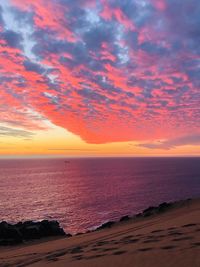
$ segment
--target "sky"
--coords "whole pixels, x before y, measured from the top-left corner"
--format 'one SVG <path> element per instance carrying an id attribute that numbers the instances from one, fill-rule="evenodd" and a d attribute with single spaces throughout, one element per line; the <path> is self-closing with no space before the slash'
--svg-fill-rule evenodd
<path id="1" fill-rule="evenodd" d="M 0 156 L 31 155 L 108 156 L 115 156 L 200 155 L 200 0 L 194 0 L 55 0 L 0 0 L 0 152 Z"/>

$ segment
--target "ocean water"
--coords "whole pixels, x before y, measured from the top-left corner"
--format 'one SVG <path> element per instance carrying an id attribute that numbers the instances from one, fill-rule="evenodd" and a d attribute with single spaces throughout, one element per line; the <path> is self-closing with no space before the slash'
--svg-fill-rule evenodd
<path id="1" fill-rule="evenodd" d="M 16 222 L 24 220 L 30 220 L 55 219 L 59 221 L 66 231 L 73 233 L 85 231 L 95 227 L 109 220 L 117 220 L 122 216 L 127 214 L 132 215 L 141 211 L 151 205 L 156 205 L 164 201 L 171 201 L 200 196 L 200 158 L 86 158 L 84 159 L 30 159 L 0 160 L 0 220 L 5 220 L 11 222 Z"/>

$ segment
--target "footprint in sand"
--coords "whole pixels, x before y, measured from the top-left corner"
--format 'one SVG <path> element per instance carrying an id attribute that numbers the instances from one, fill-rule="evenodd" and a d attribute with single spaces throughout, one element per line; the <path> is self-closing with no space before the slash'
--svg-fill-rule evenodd
<path id="1" fill-rule="evenodd" d="M 92 247 L 90 251 L 96 251 L 101 250 L 99 248 L 95 247 L 93 249 Z"/>
<path id="2" fill-rule="evenodd" d="M 99 242 L 94 245 L 95 247 L 98 246 L 98 247 L 101 246 L 111 243 L 108 241 L 101 241 Z"/>
<path id="3" fill-rule="evenodd" d="M 177 247 L 175 246 L 164 246 L 160 248 L 163 250 L 168 250 L 175 249 Z"/>
<path id="4" fill-rule="evenodd" d="M 176 238 L 171 241 L 179 241 L 190 240 L 194 238 L 192 236 L 188 236 L 188 238 L 186 235 L 185 237 L 177 238 Z"/>
<path id="5" fill-rule="evenodd" d="M 139 239 L 128 239 L 130 240 L 126 240 L 122 241 L 122 243 L 127 244 L 131 244 L 135 243 L 139 241 Z"/>
<path id="6" fill-rule="evenodd" d="M 106 256 L 108 254 L 98 254 L 90 256 L 89 256 L 82 258 L 88 260 L 102 257 Z"/>
<path id="7" fill-rule="evenodd" d="M 144 240 L 143 243 L 156 243 L 162 241 L 159 239 L 146 239 L 148 240 Z"/>
<path id="8" fill-rule="evenodd" d="M 58 261 L 58 257 L 60 257 L 65 255 L 69 252 L 67 251 L 59 251 L 61 252 L 57 252 L 53 254 L 51 254 L 47 256 L 46 257 L 47 260 L 50 261 Z"/>
<path id="9" fill-rule="evenodd" d="M 176 227 L 171 227 L 169 228 L 166 229 L 170 231 L 172 230 L 176 230 L 178 228 Z"/>
<path id="10" fill-rule="evenodd" d="M 59 259 L 55 257 L 56 258 L 53 257 L 51 258 L 49 258 L 48 261 L 58 261 Z"/>
<path id="11" fill-rule="evenodd" d="M 127 235 L 129 236 L 125 236 L 120 240 L 130 239 L 134 237 L 134 235 Z"/>
<path id="12" fill-rule="evenodd" d="M 194 223 L 192 223 L 188 224 L 182 225 L 182 228 L 193 227 L 198 225 Z"/>
<path id="13" fill-rule="evenodd" d="M 149 251 L 154 249 L 151 247 L 145 247 L 147 248 L 142 248 L 138 249 L 138 251 L 143 252 Z"/>
<path id="14" fill-rule="evenodd" d="M 167 236 L 165 235 L 156 235 L 156 238 L 165 238 Z"/>
<path id="15" fill-rule="evenodd" d="M 113 247 L 110 248 L 105 248 L 101 250 L 104 252 L 116 250 L 119 248 Z"/>
<path id="16" fill-rule="evenodd" d="M 82 247 L 78 246 L 76 247 L 75 247 L 72 249 L 71 249 L 70 253 L 73 254 L 84 252 L 82 249 Z"/>
<path id="17" fill-rule="evenodd" d="M 171 231 L 173 232 L 169 232 L 168 235 L 169 236 L 179 236 L 184 234 L 181 232 L 175 231 Z"/>
<path id="18" fill-rule="evenodd" d="M 191 244 L 194 246 L 199 247 L 200 247 L 200 242 L 196 242 Z"/>
<path id="19" fill-rule="evenodd" d="M 149 239 L 154 239 L 158 236 L 154 235 L 150 235 L 145 238 Z"/>
<path id="20" fill-rule="evenodd" d="M 123 250 L 119 251 L 121 250 L 115 252 L 111 255 L 120 255 L 126 253 L 128 251 Z"/>
<path id="21" fill-rule="evenodd" d="M 136 234 L 135 237 L 143 237 L 143 235 L 141 234 Z"/>
<path id="22" fill-rule="evenodd" d="M 79 255 L 72 256 L 72 259 L 77 260 L 82 260 L 83 259 L 83 255 L 81 254 Z"/>
<path id="23" fill-rule="evenodd" d="M 152 233 L 159 233 L 165 231 L 161 229 L 157 229 L 159 230 L 154 230 L 150 232 Z"/>
<path id="24" fill-rule="evenodd" d="M 122 242 L 119 240 L 112 243 L 115 245 L 118 245 Z"/>

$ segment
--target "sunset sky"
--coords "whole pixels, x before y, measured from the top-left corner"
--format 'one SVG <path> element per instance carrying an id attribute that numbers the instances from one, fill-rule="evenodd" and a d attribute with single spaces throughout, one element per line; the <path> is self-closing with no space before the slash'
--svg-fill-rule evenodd
<path id="1" fill-rule="evenodd" d="M 114 156 L 200 155 L 200 0 L 33 0 L 0 0 L 0 156 L 27 155 Z"/>

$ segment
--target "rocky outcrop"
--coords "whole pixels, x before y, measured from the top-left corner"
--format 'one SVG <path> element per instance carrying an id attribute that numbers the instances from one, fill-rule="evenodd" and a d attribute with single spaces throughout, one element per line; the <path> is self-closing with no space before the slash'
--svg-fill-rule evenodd
<path id="1" fill-rule="evenodd" d="M 127 215 L 124 216 L 120 218 L 120 222 L 126 221 L 130 220 L 130 217 Z"/>
<path id="2" fill-rule="evenodd" d="M 45 220 L 38 222 L 30 221 L 20 222 L 16 224 L 10 224 L 4 221 L 0 223 L 0 245 L 14 245 L 22 243 L 25 241 L 47 237 L 56 236 L 67 236 L 67 237 L 71 236 L 70 234 L 66 234 L 57 221 L 52 221 Z"/>
<path id="3" fill-rule="evenodd" d="M 144 210 L 142 212 L 130 217 L 131 216 L 126 215 L 120 218 L 119 222 L 125 222 L 130 220 L 130 219 L 134 220 L 138 218 L 142 218 L 158 214 L 162 213 L 169 210 L 170 209 L 177 206 L 181 204 L 181 202 L 175 202 L 171 203 L 164 202 L 159 205 L 160 206 L 153 207 L 155 206 L 151 206 Z M 93 231 L 100 230 L 112 227 L 116 222 L 112 221 L 108 221 L 97 228 Z M 187 200 L 182 203 L 188 202 L 190 200 Z"/>
<path id="4" fill-rule="evenodd" d="M 158 214 L 166 211 L 173 206 L 173 203 L 168 203 L 164 202 L 159 205 L 160 206 L 154 207 L 150 207 L 144 210 L 141 215 L 145 217 L 150 216 L 156 214 Z"/>
<path id="5" fill-rule="evenodd" d="M 95 229 L 95 231 L 98 230 L 109 228 L 115 224 L 115 222 L 113 221 L 109 221 L 105 223 L 104 223 L 100 226 Z"/>

